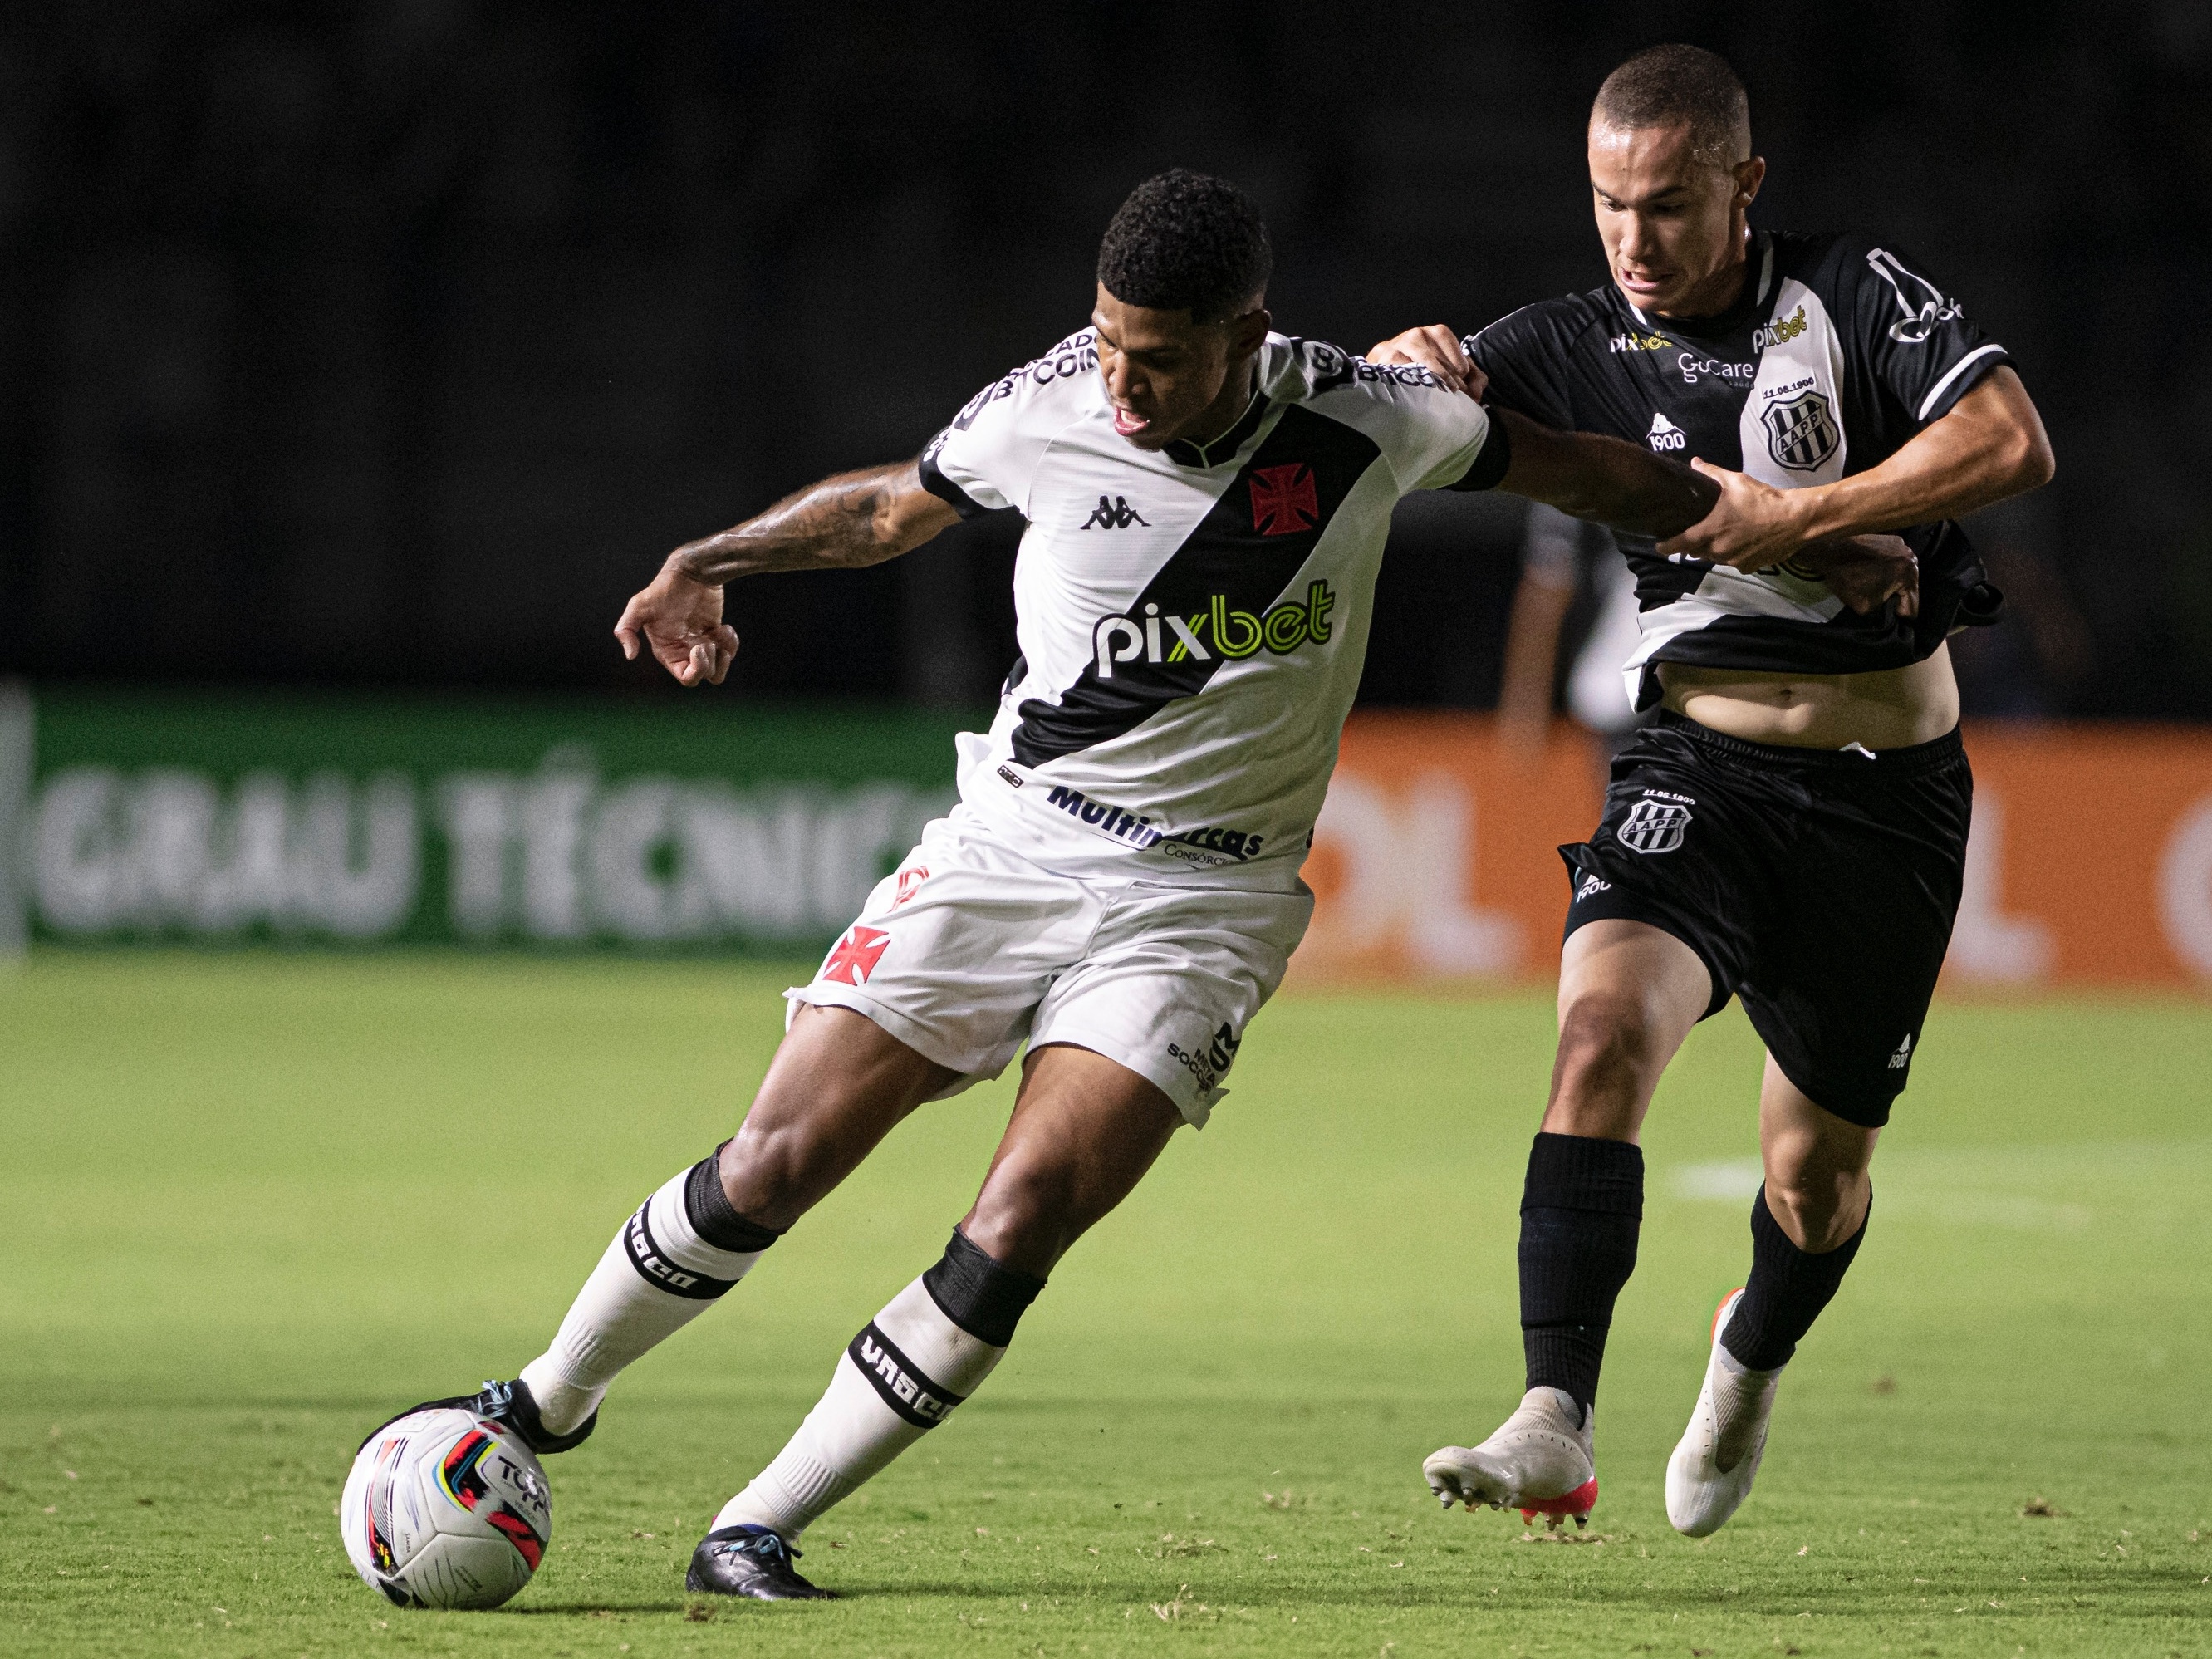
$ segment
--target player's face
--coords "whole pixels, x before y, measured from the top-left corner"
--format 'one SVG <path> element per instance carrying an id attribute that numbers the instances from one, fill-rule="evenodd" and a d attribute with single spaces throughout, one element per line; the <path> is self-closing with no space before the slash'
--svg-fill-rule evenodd
<path id="1" fill-rule="evenodd" d="M 1589 133 L 1589 158 L 1595 218 L 1613 280 L 1631 302 L 1645 312 L 1682 316 L 1710 315 L 1726 309 L 1738 296 L 1745 254 L 1745 214 L 1763 179 L 1765 161 L 1755 156 L 1730 168 L 1696 157 L 1687 126 L 1624 129 L 1594 122 Z"/>
<path id="2" fill-rule="evenodd" d="M 1169 311 L 1126 305 L 1101 286 L 1097 287 L 1092 323 L 1097 333 L 1100 369 L 1114 408 L 1115 430 L 1139 449 L 1158 450 L 1180 437 L 1208 441 L 1232 424 L 1249 400 L 1250 386 L 1244 368 L 1264 340 L 1269 318 L 1263 309 L 1219 323 L 1194 324 L 1187 310 Z"/>

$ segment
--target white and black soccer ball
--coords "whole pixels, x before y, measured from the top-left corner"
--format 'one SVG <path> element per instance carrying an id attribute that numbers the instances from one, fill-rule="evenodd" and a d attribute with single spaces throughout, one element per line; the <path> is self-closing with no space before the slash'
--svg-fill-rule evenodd
<path id="1" fill-rule="evenodd" d="M 417 1411 L 383 1426 L 363 1444 L 356 1458 L 340 1502 L 341 1531 L 349 1559 L 364 1581 L 400 1607 L 481 1609 L 499 1607 L 530 1582 L 552 1534 L 550 1486 L 536 1455 L 508 1427 L 465 1410 L 447 1407 Z"/>

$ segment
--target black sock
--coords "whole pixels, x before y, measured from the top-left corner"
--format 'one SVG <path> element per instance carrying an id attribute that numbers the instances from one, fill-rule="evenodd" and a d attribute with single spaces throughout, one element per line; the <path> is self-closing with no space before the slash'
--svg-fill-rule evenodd
<path id="1" fill-rule="evenodd" d="M 1786 1364 L 1801 1340 L 1836 1292 L 1866 1233 L 1866 1219 L 1850 1238 L 1833 1250 L 1818 1254 L 1805 1253 L 1794 1243 L 1768 1209 L 1763 1184 L 1753 1206 L 1753 1266 L 1744 1292 L 1721 1340 L 1738 1362 L 1753 1370 L 1770 1370 Z"/>
<path id="2" fill-rule="evenodd" d="M 705 1242 L 720 1249 L 747 1254 L 766 1250 L 781 1236 L 780 1232 L 760 1225 L 740 1214 L 730 1202 L 719 1174 L 720 1146 L 715 1152 L 696 1164 L 688 1173 L 685 1188 L 685 1212 L 694 1229 Z"/>
<path id="3" fill-rule="evenodd" d="M 1640 1148 L 1628 1142 L 1539 1133 L 1532 1147 L 1524 1189 L 1518 1257 L 1527 1387 L 1549 1386 L 1566 1391 L 1582 1406 L 1585 1420 L 1594 1402 L 1613 1304 L 1635 1266 L 1642 1207 L 1644 1166 Z"/>
<path id="4" fill-rule="evenodd" d="M 1009 1346 L 1018 1320 L 1047 1282 L 994 1260 L 956 1227 L 941 1259 L 921 1276 L 925 1289 L 948 1320 L 971 1336 L 996 1348 Z"/>

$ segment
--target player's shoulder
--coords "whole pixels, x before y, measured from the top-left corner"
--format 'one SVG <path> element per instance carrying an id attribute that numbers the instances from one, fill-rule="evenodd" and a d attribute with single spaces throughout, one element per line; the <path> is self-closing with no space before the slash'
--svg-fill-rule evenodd
<path id="1" fill-rule="evenodd" d="M 1085 326 L 982 388 L 959 410 L 948 430 L 964 433 L 981 424 L 991 426 L 1012 425 L 1030 418 L 1067 420 L 1076 416 L 1086 395 L 1096 392 L 1097 357 L 1096 330 Z"/>
<path id="2" fill-rule="evenodd" d="M 1817 232 L 1775 232 L 1768 237 L 1777 280 L 1792 278 L 1826 299 L 1850 302 L 1871 284 L 1886 292 L 1897 287 L 1899 276 L 1920 270 L 1920 261 L 1895 240 L 1882 238 L 1860 229 Z"/>
<path id="3" fill-rule="evenodd" d="M 1622 313 L 1609 284 L 1592 290 L 1535 301 L 1489 324 L 1467 338 L 1469 349 L 1483 362 L 1537 352 L 1563 359 L 1595 341 L 1601 343 L 1624 325 Z"/>
<path id="4" fill-rule="evenodd" d="M 1378 364 L 1329 342 L 1270 334 L 1263 349 L 1260 369 L 1260 387 L 1273 402 L 1314 404 L 1330 412 L 1341 412 L 1352 404 L 1403 404 L 1459 395 L 1422 364 Z"/>

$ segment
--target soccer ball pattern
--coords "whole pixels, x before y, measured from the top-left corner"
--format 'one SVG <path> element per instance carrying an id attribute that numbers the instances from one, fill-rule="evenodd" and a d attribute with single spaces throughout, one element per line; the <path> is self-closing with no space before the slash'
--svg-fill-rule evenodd
<path id="1" fill-rule="evenodd" d="M 400 1607 L 483 1609 L 501 1606 L 528 1583 L 541 1560 L 551 1534 L 550 1491 L 538 1458 L 510 1430 L 465 1410 L 437 1407 L 412 1413 L 381 1428 L 357 1453 L 340 1503 L 341 1531 L 349 1559 L 364 1581 Z"/>

